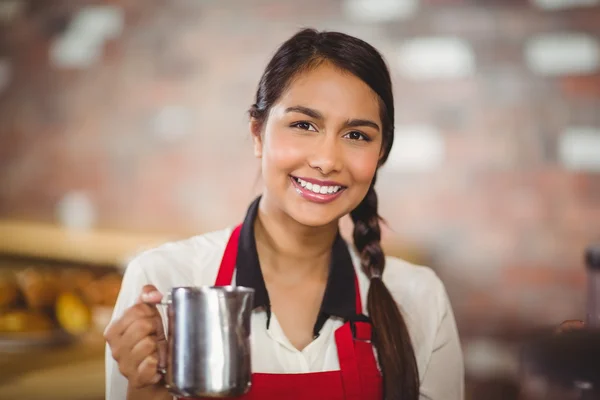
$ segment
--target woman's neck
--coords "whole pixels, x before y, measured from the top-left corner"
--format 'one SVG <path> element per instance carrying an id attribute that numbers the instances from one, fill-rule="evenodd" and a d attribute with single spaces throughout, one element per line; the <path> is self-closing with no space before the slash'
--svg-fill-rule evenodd
<path id="1" fill-rule="evenodd" d="M 294 220 L 277 207 L 271 206 L 264 198 L 260 201 L 258 215 L 254 225 L 254 231 L 262 268 L 264 273 L 286 273 L 291 278 L 314 273 L 321 275 L 327 271 L 332 247 L 338 232 L 338 221 L 334 221 L 326 226 L 318 227 L 312 227 L 303 225 Z M 262 260 L 267 261 L 265 265 L 262 265 Z"/>

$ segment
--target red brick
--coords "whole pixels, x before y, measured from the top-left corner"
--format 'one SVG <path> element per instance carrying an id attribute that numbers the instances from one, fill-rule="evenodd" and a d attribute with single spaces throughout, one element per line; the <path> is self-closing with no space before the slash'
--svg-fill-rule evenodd
<path id="1" fill-rule="evenodd" d="M 580 98 L 587 99 L 595 99 L 600 98 L 600 74 L 594 74 L 596 75 L 580 76 L 572 76 L 561 78 L 558 83 L 561 90 L 564 95 L 569 98 L 580 99 Z"/>

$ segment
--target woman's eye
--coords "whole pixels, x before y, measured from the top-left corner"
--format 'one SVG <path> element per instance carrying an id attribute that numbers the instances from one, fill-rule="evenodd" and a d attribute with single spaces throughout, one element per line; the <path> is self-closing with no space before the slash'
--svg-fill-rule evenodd
<path id="1" fill-rule="evenodd" d="M 302 122 L 298 122 L 291 125 L 293 127 L 295 127 L 303 130 L 314 131 L 316 132 L 316 130 L 313 126 L 313 125 L 307 122 L 301 121 Z"/>
<path id="2" fill-rule="evenodd" d="M 353 140 L 360 140 L 369 141 L 369 138 L 364 134 L 360 132 L 356 131 L 354 131 L 347 133 L 345 136 L 350 139 Z"/>

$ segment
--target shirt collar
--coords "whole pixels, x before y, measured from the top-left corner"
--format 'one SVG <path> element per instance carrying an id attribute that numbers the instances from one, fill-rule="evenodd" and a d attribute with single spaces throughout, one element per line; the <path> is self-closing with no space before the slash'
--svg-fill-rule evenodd
<path id="1" fill-rule="evenodd" d="M 346 243 L 338 232 L 332 247 L 329 276 L 320 311 L 315 327 L 316 336 L 329 316 L 333 316 L 345 319 L 350 319 L 356 315 L 356 291 L 354 282 L 355 274 L 353 263 Z M 254 302 L 254 308 L 264 307 L 268 314 L 268 321 L 270 317 L 270 301 L 260 266 L 254 233 L 254 222 L 258 214 L 260 196 L 253 201 L 248 210 L 241 229 L 236 262 L 236 284 L 255 289 Z"/>

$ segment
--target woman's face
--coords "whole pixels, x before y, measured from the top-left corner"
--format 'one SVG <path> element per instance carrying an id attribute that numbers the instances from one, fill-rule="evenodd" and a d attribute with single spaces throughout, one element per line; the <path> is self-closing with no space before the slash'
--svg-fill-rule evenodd
<path id="1" fill-rule="evenodd" d="M 288 89 L 273 106 L 263 126 L 259 126 L 255 120 L 251 123 L 256 155 L 261 158 L 263 179 L 265 184 L 263 199 L 269 206 L 275 206 L 301 224 L 315 227 L 329 224 L 355 209 L 366 195 L 377 168 L 382 146 L 382 126 L 377 95 L 360 79 L 326 63 L 313 70 L 296 77 Z"/>

